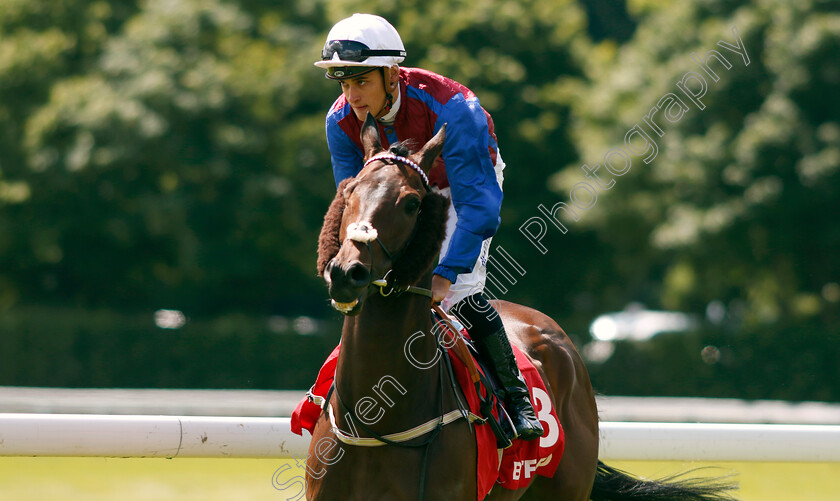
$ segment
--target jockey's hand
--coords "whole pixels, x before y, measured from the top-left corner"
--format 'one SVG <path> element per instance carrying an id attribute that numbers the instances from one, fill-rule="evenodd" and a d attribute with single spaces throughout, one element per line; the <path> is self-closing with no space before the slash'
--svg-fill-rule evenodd
<path id="1" fill-rule="evenodd" d="M 439 302 L 443 300 L 447 294 L 452 284 L 449 280 L 441 276 L 437 275 L 433 275 L 432 284 L 433 302 Z"/>

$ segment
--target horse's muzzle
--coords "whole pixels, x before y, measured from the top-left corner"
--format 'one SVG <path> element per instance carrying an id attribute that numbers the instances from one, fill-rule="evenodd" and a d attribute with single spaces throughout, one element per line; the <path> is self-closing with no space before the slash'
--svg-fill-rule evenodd
<path id="1" fill-rule="evenodd" d="M 335 301 L 341 303 L 351 303 L 357 300 L 364 292 L 370 284 L 371 278 L 371 273 L 367 266 L 359 261 L 352 262 L 341 265 L 332 260 L 327 266 L 324 274 L 329 285 L 329 295 Z"/>

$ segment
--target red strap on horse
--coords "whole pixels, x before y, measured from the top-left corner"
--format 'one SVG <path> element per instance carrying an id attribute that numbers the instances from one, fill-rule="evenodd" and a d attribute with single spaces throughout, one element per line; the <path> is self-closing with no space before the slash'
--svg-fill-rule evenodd
<path id="1" fill-rule="evenodd" d="M 448 315 L 442 310 L 438 304 L 432 302 L 432 309 L 439 317 L 446 328 L 450 330 L 455 340 L 454 344 L 451 348 L 461 362 L 465 365 L 468 370 L 471 380 L 474 384 L 480 382 L 480 376 L 474 359 L 469 352 L 469 348 L 466 345 L 459 331 L 454 326 Z"/>

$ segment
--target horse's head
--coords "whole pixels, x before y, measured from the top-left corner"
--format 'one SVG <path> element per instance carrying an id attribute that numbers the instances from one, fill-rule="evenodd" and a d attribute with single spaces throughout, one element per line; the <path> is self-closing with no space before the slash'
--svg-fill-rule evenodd
<path id="1" fill-rule="evenodd" d="M 372 281 L 385 278 L 390 286 L 397 289 L 415 284 L 428 273 L 444 237 L 448 199 L 430 190 L 426 176 L 443 147 L 445 136 L 445 126 L 418 152 L 411 154 L 402 146 L 393 147 L 387 152 L 383 152 L 375 119 L 369 113 L 361 131 L 365 165 L 357 177 L 343 180 L 325 217 L 319 240 L 318 272 L 327 282 L 334 307 L 346 315 L 354 315 L 360 311 Z"/>

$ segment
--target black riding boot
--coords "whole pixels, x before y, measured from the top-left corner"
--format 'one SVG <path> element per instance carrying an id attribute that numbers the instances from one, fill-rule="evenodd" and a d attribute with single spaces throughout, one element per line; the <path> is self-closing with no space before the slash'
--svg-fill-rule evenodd
<path id="1" fill-rule="evenodd" d="M 482 359 L 491 367 L 505 391 L 504 400 L 505 407 L 510 415 L 519 438 L 526 440 L 538 439 L 543 433 L 543 429 L 535 414 L 527 386 L 518 368 L 514 354 L 500 317 L 483 295 L 479 293 L 458 302 L 451 310 L 464 324 L 468 330 Z"/>
<path id="2" fill-rule="evenodd" d="M 518 438 L 525 440 L 533 440 L 541 437 L 544 431 L 536 415 L 530 399 L 530 395 L 525 381 L 518 368 L 514 354 L 504 328 L 488 336 L 484 337 L 475 343 L 483 360 L 490 364 L 495 372 L 498 380 L 505 389 L 505 406 L 513 422 Z"/>

